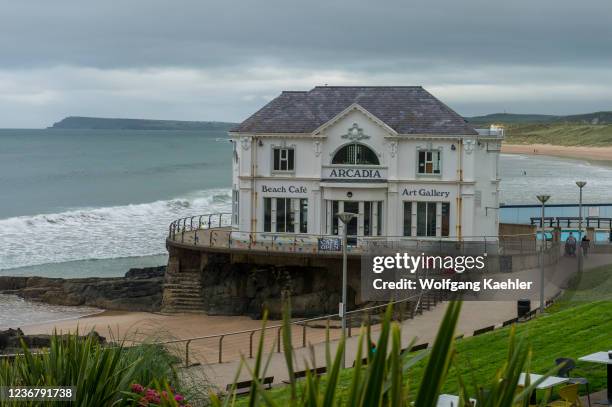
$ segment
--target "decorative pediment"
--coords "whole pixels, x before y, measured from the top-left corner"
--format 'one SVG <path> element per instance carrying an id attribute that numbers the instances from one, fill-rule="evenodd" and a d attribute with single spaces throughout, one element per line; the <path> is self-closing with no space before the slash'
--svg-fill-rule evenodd
<path id="1" fill-rule="evenodd" d="M 341 138 L 346 139 L 353 141 L 358 141 L 364 139 L 368 139 L 371 137 L 363 133 L 363 129 L 359 127 L 360 126 L 356 123 L 352 123 L 354 124 L 348 129 L 347 133 L 341 136 Z"/>
<path id="2" fill-rule="evenodd" d="M 312 133 L 313 136 L 321 133 L 327 129 L 335 124 L 350 113 L 355 110 L 360 112 L 390 135 L 396 136 L 399 134 L 383 121 L 368 111 L 357 103 L 353 103 L 348 107 L 338 114 L 333 118 L 327 122 L 322 125 L 314 131 Z M 347 134 L 347 137 L 342 137 L 347 138 L 353 128 L 351 128 Z M 354 123 L 353 126 L 354 127 L 358 124 Z M 357 131 L 359 128 L 357 125 Z"/>

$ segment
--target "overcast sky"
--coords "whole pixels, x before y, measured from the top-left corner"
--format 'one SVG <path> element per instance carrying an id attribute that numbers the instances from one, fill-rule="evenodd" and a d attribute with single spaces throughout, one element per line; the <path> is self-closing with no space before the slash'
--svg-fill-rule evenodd
<path id="1" fill-rule="evenodd" d="M 166 0 L 0 0 L 0 127 L 45 127 L 69 115 L 192 120 L 241 121 L 283 90 L 306 90 L 318 85 L 422 85 L 464 116 L 501 112 L 569 114 L 612 109 L 612 0 L 511 0 L 390 0 L 372 1 L 346 0 L 307 1 L 279 0 Z"/>

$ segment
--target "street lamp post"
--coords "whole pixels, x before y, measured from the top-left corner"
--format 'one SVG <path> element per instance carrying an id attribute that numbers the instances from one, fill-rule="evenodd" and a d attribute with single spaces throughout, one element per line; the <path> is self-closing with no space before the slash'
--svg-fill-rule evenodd
<path id="1" fill-rule="evenodd" d="M 353 218 L 357 217 L 357 214 L 348 212 L 342 212 L 337 215 L 343 224 L 342 245 L 343 254 L 342 273 L 342 302 L 340 303 L 339 310 L 341 315 L 342 325 L 342 335 L 346 340 L 346 315 L 347 293 L 347 231 L 348 225 Z M 346 367 L 345 362 L 345 352 L 342 353 L 342 368 Z"/>
<path id="2" fill-rule="evenodd" d="M 579 229 L 578 236 L 580 247 L 578 251 L 578 271 L 581 272 L 583 268 L 583 255 L 584 255 L 581 242 L 582 236 L 582 227 L 583 213 L 582 208 L 583 192 L 583 188 L 588 183 L 585 181 L 576 181 L 576 185 L 579 187 L 580 194 L 579 192 Z"/>
<path id="3" fill-rule="evenodd" d="M 545 203 L 550 199 L 550 195 L 538 195 L 537 198 L 542 204 L 541 217 L 541 229 L 542 243 L 541 248 L 540 271 L 540 313 L 544 313 L 545 309 L 545 293 L 544 289 L 545 281 L 545 276 L 544 253 L 546 244 L 546 240 L 544 224 L 545 220 Z"/>

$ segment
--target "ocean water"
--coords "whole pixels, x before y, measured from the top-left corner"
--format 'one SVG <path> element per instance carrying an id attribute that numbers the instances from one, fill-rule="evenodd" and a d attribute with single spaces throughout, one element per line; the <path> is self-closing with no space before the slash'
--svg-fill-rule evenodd
<path id="1" fill-rule="evenodd" d="M 588 203 L 612 203 L 612 156 L 609 161 L 591 161 L 542 156 L 502 154 L 500 158 L 501 192 L 501 202 L 507 204 L 538 204 L 536 194 L 551 194 L 549 204 L 578 203 L 579 190 L 574 181 L 580 180 L 589 182 L 583 190 L 583 202 Z"/>
<path id="2" fill-rule="evenodd" d="M 40 324 L 45 323 L 78 318 L 83 316 L 96 314 L 104 310 L 88 307 L 55 306 L 46 304 L 26 301 L 13 295 L 8 295 L 0 294 L 0 330 L 11 328 L 22 327 L 26 325 Z"/>
<path id="3" fill-rule="evenodd" d="M 158 265 L 166 263 L 165 239 L 169 222 L 180 217 L 231 210 L 231 145 L 222 131 L 122 131 L 84 130 L 5 130 L 0 130 L 0 275 L 35 275 L 57 277 L 122 276 L 129 268 Z M 500 164 L 502 201 L 506 203 L 536 203 L 535 194 L 552 193 L 551 203 L 574 203 L 578 199 L 574 180 L 583 179 L 589 182 L 584 195 L 585 202 L 612 202 L 612 164 L 538 156 L 502 155 Z M 41 320 L 80 315 L 79 310 L 54 307 L 48 313 L 42 303 L 30 308 L 14 297 L 0 297 L 0 325 L 26 323 Z M 15 321 L 15 309 L 21 309 L 19 316 Z"/>
<path id="4" fill-rule="evenodd" d="M 222 131 L 113 131 L 91 130 L 0 130 L 0 275 L 33 275 L 67 277 L 106 276 L 121 276 L 131 267 L 165 264 L 165 238 L 169 223 L 174 219 L 190 215 L 230 210 L 231 206 L 231 145 Z"/>

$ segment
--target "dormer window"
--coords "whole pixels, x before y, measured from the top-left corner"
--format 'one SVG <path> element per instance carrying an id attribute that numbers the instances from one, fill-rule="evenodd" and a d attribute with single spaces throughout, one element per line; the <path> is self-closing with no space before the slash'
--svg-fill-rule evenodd
<path id="1" fill-rule="evenodd" d="M 352 143 L 344 146 L 337 151 L 332 160 L 332 164 L 357 165 L 379 165 L 379 161 L 375 152 L 365 145 L 358 143 Z"/>
<path id="2" fill-rule="evenodd" d="M 295 149 L 287 147 L 274 147 L 273 150 L 273 170 L 276 172 L 293 172 L 295 168 Z"/>

